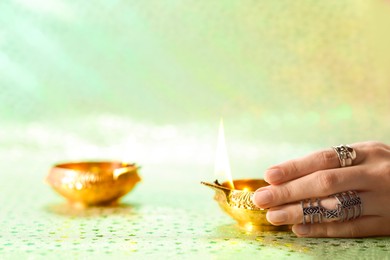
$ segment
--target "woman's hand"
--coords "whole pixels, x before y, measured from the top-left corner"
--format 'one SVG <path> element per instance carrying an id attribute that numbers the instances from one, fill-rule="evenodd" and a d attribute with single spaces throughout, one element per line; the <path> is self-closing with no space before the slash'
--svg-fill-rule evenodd
<path id="1" fill-rule="evenodd" d="M 294 224 L 293 231 L 297 236 L 304 237 L 357 237 L 390 235 L 390 147 L 384 144 L 376 142 L 366 142 L 350 145 L 356 152 L 356 157 L 352 166 L 340 168 L 340 163 L 337 153 L 332 149 L 316 152 L 305 157 L 289 161 L 272 167 L 265 172 L 265 180 L 272 185 L 256 190 L 253 199 L 254 203 L 261 208 L 268 208 L 267 217 L 268 221 L 275 225 Z M 299 201 L 311 198 L 320 198 L 322 206 L 330 209 L 335 207 L 337 203 L 336 199 L 328 196 L 346 191 L 357 191 L 363 206 L 362 217 L 341 223 L 338 219 L 323 219 L 323 223 L 307 224 L 303 226 L 303 210 Z"/>

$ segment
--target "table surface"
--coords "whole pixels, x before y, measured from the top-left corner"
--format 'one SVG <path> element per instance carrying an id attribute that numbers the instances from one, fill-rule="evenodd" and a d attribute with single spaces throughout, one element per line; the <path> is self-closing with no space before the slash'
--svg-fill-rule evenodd
<path id="1" fill-rule="evenodd" d="M 42 180 L 53 163 L 62 159 L 71 160 L 86 157 L 85 153 L 89 151 L 95 158 L 108 158 L 119 157 L 118 151 L 133 154 L 126 147 L 134 140 L 129 137 L 129 126 L 122 122 L 121 131 L 115 131 L 111 126 L 103 127 L 88 137 L 89 130 L 52 128 L 48 125 L 11 126 L 3 127 L 0 136 L 2 145 L 0 151 L 3 161 L 0 185 L 2 196 L 0 196 L 0 258 L 8 259 L 25 258 L 57 258 L 61 259 L 78 258 L 82 259 L 135 257 L 150 259 L 154 257 L 173 258 L 189 258 L 202 257 L 219 259 L 271 257 L 275 259 L 292 258 L 339 258 L 390 259 L 390 238 L 338 239 L 309 239 L 297 238 L 290 232 L 265 232 L 249 233 L 238 228 L 234 222 L 219 209 L 213 198 L 213 191 L 199 184 L 201 180 L 212 181 L 214 177 L 212 173 L 212 159 L 204 159 L 212 156 L 214 143 L 207 144 L 214 136 L 209 139 L 199 134 L 199 139 L 195 143 L 192 134 L 186 134 L 185 128 L 172 130 L 172 134 L 160 136 L 170 130 L 150 127 L 152 132 L 161 133 L 155 137 L 142 130 L 138 137 L 138 160 L 142 165 L 140 172 L 143 180 L 134 190 L 124 198 L 119 206 L 106 208 L 98 207 L 81 210 L 72 208 Z M 234 169 L 239 169 L 241 173 L 232 174 L 239 177 L 254 177 L 254 167 L 273 161 L 259 151 L 258 156 L 250 158 L 244 154 L 240 160 L 247 159 L 244 164 L 241 160 Z M 290 148 L 284 144 L 282 149 L 288 152 L 280 157 L 287 157 L 305 152 L 313 147 Z M 101 133 L 110 133 L 110 138 L 97 140 Z M 160 151 L 169 144 L 169 149 L 165 154 Z M 239 149 L 237 144 L 232 143 L 233 151 Z M 240 149 L 252 149 L 244 143 Z M 137 128 L 133 126 L 133 134 L 138 132 Z M 189 151 L 183 149 L 183 142 Z M 252 173 L 245 176 L 245 171 Z"/>

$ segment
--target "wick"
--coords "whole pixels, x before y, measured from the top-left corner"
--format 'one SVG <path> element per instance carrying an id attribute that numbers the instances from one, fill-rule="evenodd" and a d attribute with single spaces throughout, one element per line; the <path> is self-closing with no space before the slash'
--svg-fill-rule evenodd
<path id="1" fill-rule="evenodd" d="M 216 185 L 219 186 L 223 187 L 222 186 L 217 179 L 214 181 L 215 186 Z"/>

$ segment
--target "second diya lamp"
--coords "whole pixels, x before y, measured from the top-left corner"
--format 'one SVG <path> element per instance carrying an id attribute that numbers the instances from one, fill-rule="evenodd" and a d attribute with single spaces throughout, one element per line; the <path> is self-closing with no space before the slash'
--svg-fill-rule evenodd
<path id="1" fill-rule="evenodd" d="M 141 179 L 138 173 L 138 168 L 135 164 L 131 164 L 117 161 L 87 161 L 83 162 L 73 162 L 57 164 L 53 166 L 46 178 L 46 182 L 56 191 L 64 197 L 73 205 L 79 207 L 112 205 L 117 203 L 120 198 L 132 190 Z"/>
<path id="2" fill-rule="evenodd" d="M 267 211 L 259 208 L 253 204 L 252 199 L 255 191 L 259 188 L 270 185 L 262 179 L 242 179 L 240 180 L 233 180 L 233 185 L 229 182 L 219 183 L 217 179 L 214 183 L 201 182 L 202 184 L 213 189 L 215 192 L 214 198 L 222 209 L 225 212 L 229 215 L 242 227 L 249 231 L 255 230 L 266 231 L 279 231 L 288 230 L 289 226 L 274 226 L 266 220 L 266 214 Z"/>

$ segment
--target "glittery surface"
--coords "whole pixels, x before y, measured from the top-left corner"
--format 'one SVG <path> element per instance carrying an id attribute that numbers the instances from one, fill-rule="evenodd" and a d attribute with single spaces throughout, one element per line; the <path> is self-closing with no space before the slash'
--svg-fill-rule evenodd
<path id="1" fill-rule="evenodd" d="M 0 189 L 2 193 L 0 197 L 0 222 L 2 229 L 0 236 L 0 255 L 2 259 L 35 258 L 81 259 L 134 257 L 141 258 L 196 258 L 201 257 L 223 259 L 269 257 L 280 259 L 293 257 L 298 258 L 360 258 L 384 259 L 390 255 L 390 240 L 386 238 L 352 239 L 299 239 L 289 232 L 267 232 L 249 233 L 239 228 L 231 218 L 224 214 L 213 199 L 214 192 L 200 184 L 201 180 L 214 178 L 212 171 L 213 149 L 208 144 L 214 139 L 201 134 L 197 136 L 198 142 L 194 143 L 186 128 L 175 128 L 177 133 L 164 139 L 152 137 L 161 133 L 161 127 L 148 126 L 150 133 L 133 132 L 144 137 L 138 139 L 138 161 L 142 167 L 140 171 L 143 181 L 116 207 L 103 208 L 75 209 L 66 205 L 64 200 L 42 181 L 53 162 L 60 160 L 71 160 L 75 158 L 87 157 L 87 151 L 92 150 L 95 158 L 112 157 L 122 155 L 121 143 L 126 141 L 129 121 L 116 118 L 115 122 L 123 125 L 123 130 L 107 136 L 106 143 L 94 143 L 93 138 L 81 138 L 82 132 L 75 129 L 71 131 L 45 125 L 24 126 L 23 137 L 18 135 L 18 127 L 12 128 L 8 126 L 7 131 L 2 133 L 2 144 L 12 139 L 14 144 L 1 147 L 2 169 L 0 177 Z M 238 162 L 232 171 L 237 177 L 261 175 L 257 173 L 257 168 L 262 168 L 269 164 L 265 155 L 259 150 L 255 159 L 237 156 Z M 281 147 L 275 144 L 273 150 L 282 149 L 288 154 L 282 156 L 291 156 L 305 153 L 315 147 L 307 147 L 301 150 L 285 144 Z M 154 155 L 152 151 L 165 149 L 167 141 L 171 145 L 168 153 Z M 101 119 L 95 118 L 88 121 L 90 127 L 95 127 Z M 191 151 L 185 154 L 180 148 L 184 144 Z M 256 149 L 248 144 L 241 144 L 242 149 Z M 99 128 L 104 133 L 110 132 L 108 126 Z M 189 132 L 201 133 L 198 127 Z M 51 142 L 44 141 L 39 136 L 43 136 Z M 70 139 L 79 141 L 70 141 L 72 149 L 68 149 Z M 237 144 L 232 144 L 231 148 L 238 148 Z M 98 136 L 100 131 L 96 131 L 93 135 Z M 70 125 L 78 122 L 68 121 Z"/>

